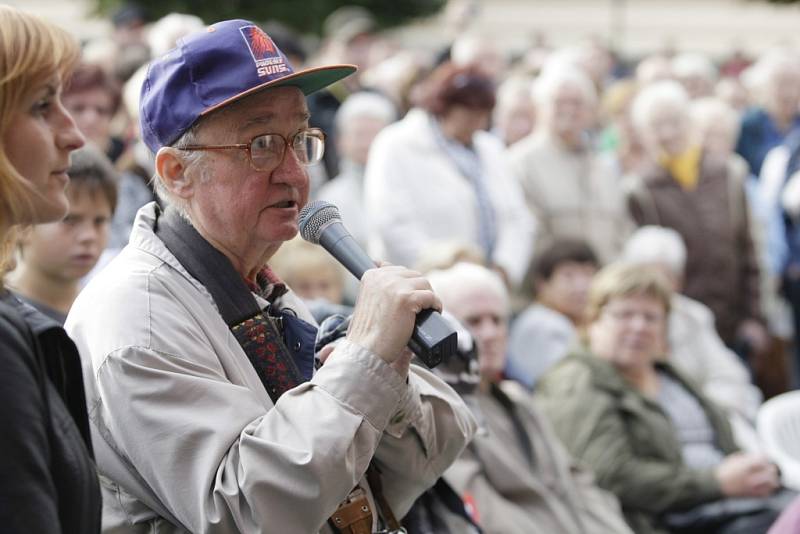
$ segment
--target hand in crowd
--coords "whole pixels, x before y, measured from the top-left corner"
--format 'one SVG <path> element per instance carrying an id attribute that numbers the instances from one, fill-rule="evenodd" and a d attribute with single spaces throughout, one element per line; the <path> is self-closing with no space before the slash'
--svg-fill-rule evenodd
<path id="1" fill-rule="evenodd" d="M 729 497 L 764 497 L 773 493 L 780 485 L 779 476 L 777 467 L 763 456 L 749 453 L 736 453 L 728 456 L 717 466 L 715 473 L 724 494 Z"/>
<path id="2" fill-rule="evenodd" d="M 403 376 L 407 374 L 410 361 L 413 355 L 406 347 L 412 333 L 416 315 L 424 309 L 433 308 L 441 312 L 442 307 L 441 302 L 433 292 L 429 283 L 420 273 L 400 266 L 381 264 L 379 268 L 366 271 L 362 277 L 360 291 L 347 337 L 351 341 L 373 352 L 389 363 Z"/>

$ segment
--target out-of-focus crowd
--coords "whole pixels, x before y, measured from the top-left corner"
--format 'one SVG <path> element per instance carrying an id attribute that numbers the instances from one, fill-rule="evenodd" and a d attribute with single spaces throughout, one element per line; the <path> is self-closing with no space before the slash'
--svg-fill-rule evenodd
<path id="1" fill-rule="evenodd" d="M 451 373 L 456 388 L 472 372 L 476 408 L 485 429 L 443 479 L 447 482 L 411 510 L 418 527 L 438 517 L 480 526 L 485 532 L 764 532 L 786 502 L 787 492 L 755 426 L 763 399 L 798 387 L 800 314 L 800 50 L 776 47 L 756 57 L 737 51 L 722 59 L 691 52 L 666 52 L 635 58 L 619 57 L 596 39 L 553 50 L 544 41 L 513 53 L 467 28 L 479 13 L 471 2 L 452 2 L 452 44 L 440 50 L 406 50 L 381 33 L 369 12 L 360 8 L 341 8 L 326 21 L 324 38 L 313 51 L 286 27 L 270 21 L 263 28 L 295 66 L 352 62 L 359 73 L 308 98 L 312 123 L 328 135 L 324 162 L 310 168 L 313 197 L 335 203 L 353 237 L 377 258 L 427 272 L 446 309 L 471 333 L 478 362 Z M 132 4 L 115 13 L 109 39 L 84 44 L 82 62 L 64 89 L 63 102 L 92 146 L 79 150 L 71 165 L 70 212 L 63 221 L 27 228 L 17 242 L 16 267 L 7 275 L 7 285 L 25 300 L 62 323 L 86 278 L 113 258 L 125 245 L 138 208 L 158 198 L 152 187 L 153 159 L 138 132 L 139 93 L 149 59 L 167 53 L 181 37 L 205 28 L 204 20 L 176 13 L 153 22 Z M 349 310 L 357 298 L 358 284 L 325 251 L 298 238 L 284 245 L 269 266 L 308 303 L 318 321 Z M 467 516 L 447 509 L 443 491 L 453 491 L 469 505 Z M 715 530 L 735 517 L 751 520 L 728 530 Z"/>

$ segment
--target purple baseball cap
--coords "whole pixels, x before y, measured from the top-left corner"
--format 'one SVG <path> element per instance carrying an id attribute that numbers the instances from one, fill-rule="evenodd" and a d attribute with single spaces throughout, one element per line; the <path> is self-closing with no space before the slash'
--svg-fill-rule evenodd
<path id="1" fill-rule="evenodd" d="M 200 118 L 219 108 L 265 89 L 286 86 L 296 86 L 306 95 L 323 88 L 355 72 L 357 66 L 341 64 L 311 68 L 295 72 L 286 57 L 264 31 L 254 23 L 244 20 L 228 20 L 211 25 L 204 31 L 191 34 L 177 42 L 176 48 L 151 62 L 141 89 L 140 118 L 143 141 L 155 153 L 160 147 L 172 144 Z"/>

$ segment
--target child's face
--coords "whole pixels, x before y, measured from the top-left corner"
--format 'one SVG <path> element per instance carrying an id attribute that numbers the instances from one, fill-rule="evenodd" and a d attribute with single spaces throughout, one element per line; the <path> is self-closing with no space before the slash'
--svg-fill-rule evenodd
<path id="1" fill-rule="evenodd" d="M 75 282 L 84 276 L 94 267 L 107 244 L 111 213 L 110 205 L 101 192 L 81 191 L 77 193 L 68 191 L 70 206 L 66 216 L 62 221 L 34 226 L 23 244 L 23 262 L 27 268 L 39 269 L 47 276 L 69 282 Z"/>

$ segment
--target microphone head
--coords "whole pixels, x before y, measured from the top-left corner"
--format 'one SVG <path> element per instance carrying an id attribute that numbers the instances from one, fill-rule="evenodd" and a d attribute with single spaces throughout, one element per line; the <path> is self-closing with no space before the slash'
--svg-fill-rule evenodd
<path id="1" fill-rule="evenodd" d="M 319 244 L 320 239 L 322 232 L 330 223 L 337 222 L 341 222 L 341 217 L 338 209 L 335 205 L 325 201 L 318 200 L 309 203 L 301 210 L 298 216 L 298 225 L 301 236 L 306 240 L 314 244 Z"/>

